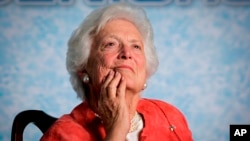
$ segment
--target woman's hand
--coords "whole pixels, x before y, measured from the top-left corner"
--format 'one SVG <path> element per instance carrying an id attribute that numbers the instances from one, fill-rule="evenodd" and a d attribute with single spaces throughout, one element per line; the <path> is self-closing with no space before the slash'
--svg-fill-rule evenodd
<path id="1" fill-rule="evenodd" d="M 124 141 L 130 127 L 129 110 L 125 100 L 126 82 L 125 80 L 119 72 L 111 70 L 104 80 L 101 88 L 99 101 L 98 102 L 97 110 L 99 115 L 103 121 L 104 125 L 107 135 L 106 140 L 113 140 L 117 141 L 120 140 Z"/>

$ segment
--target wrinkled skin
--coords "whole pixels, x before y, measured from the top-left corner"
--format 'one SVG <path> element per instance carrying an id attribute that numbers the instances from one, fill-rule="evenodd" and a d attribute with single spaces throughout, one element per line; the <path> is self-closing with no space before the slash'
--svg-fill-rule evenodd
<path id="1" fill-rule="evenodd" d="M 146 66 L 143 39 L 139 31 L 131 22 L 120 19 L 109 21 L 94 39 L 94 42 L 91 48 L 90 56 L 86 67 L 79 74 L 80 78 L 86 72 L 90 78 L 88 85 L 90 89 L 90 97 L 89 102 L 92 109 L 100 116 L 103 121 L 107 135 L 106 140 L 115 140 L 117 141 L 122 140 L 124 141 L 130 127 L 130 121 L 135 113 L 137 104 L 140 97 L 140 93 L 146 80 Z"/>

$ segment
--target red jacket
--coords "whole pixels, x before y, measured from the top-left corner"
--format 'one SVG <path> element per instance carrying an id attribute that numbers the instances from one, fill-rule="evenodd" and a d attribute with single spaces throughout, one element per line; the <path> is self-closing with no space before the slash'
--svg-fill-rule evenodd
<path id="1" fill-rule="evenodd" d="M 193 141 L 191 132 L 189 128 L 185 118 L 179 110 L 173 106 L 167 103 L 157 100 L 141 99 L 138 104 L 137 110 L 142 116 L 144 120 L 144 126 L 139 138 L 140 141 Z M 105 131 L 102 124 L 100 118 L 96 117 L 93 111 L 89 108 L 87 103 L 83 102 L 75 108 L 70 114 L 64 115 L 55 122 L 46 133 L 42 136 L 41 141 L 100 141 L 104 140 L 105 136 Z"/>

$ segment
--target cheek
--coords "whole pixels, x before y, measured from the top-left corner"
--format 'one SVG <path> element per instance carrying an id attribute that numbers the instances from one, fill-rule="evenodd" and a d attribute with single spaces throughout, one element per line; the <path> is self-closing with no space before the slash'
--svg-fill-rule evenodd
<path id="1" fill-rule="evenodd" d="M 139 71 L 138 71 L 140 79 L 141 78 L 142 79 L 146 79 L 146 61 L 144 57 L 143 57 L 137 60 L 137 66 Z"/>
<path id="2" fill-rule="evenodd" d="M 143 56 L 139 57 L 138 57 L 136 61 L 137 63 L 138 68 L 142 70 L 145 70 L 146 72 L 146 58 Z"/>
<path id="3" fill-rule="evenodd" d="M 94 84 L 100 84 L 104 78 L 108 73 L 110 70 L 110 65 L 107 59 L 104 58 L 104 56 L 100 56 L 99 54 L 99 57 L 97 57 L 90 59 L 90 60 L 88 64 L 87 71 L 89 74 L 91 79 Z"/>

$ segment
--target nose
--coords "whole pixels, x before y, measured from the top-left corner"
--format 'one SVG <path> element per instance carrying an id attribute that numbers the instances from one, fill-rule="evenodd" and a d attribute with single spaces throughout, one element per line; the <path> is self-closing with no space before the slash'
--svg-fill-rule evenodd
<path id="1" fill-rule="evenodd" d="M 121 59 L 131 59 L 132 58 L 131 54 L 131 50 L 130 50 L 129 46 L 123 46 L 120 51 L 119 54 L 118 58 Z"/>

